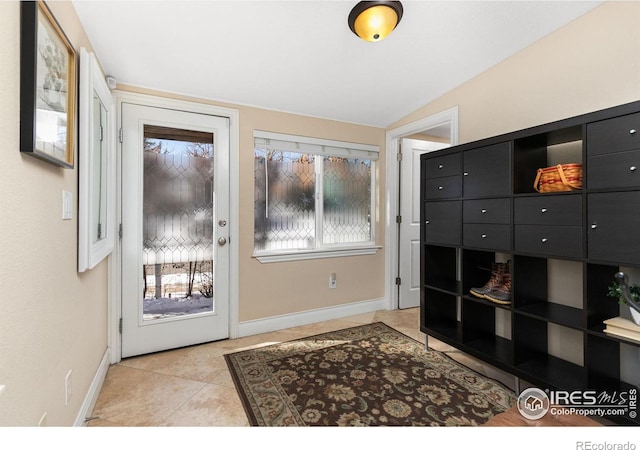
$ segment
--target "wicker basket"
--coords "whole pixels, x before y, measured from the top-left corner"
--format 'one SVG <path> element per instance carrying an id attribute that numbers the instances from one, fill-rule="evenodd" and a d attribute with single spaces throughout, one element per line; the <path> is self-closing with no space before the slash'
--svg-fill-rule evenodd
<path id="1" fill-rule="evenodd" d="M 544 193 L 547 192 L 557 192 L 578 190 L 582 188 L 582 164 L 560 164 L 550 167 L 538 169 L 537 175 L 534 184 L 534 189 L 538 192 Z"/>

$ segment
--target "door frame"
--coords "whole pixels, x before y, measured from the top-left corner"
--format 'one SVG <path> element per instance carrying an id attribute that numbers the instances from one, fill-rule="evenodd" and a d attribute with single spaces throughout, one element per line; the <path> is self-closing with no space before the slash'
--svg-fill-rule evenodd
<path id="1" fill-rule="evenodd" d="M 395 281 L 398 276 L 399 254 L 399 227 L 396 223 L 396 217 L 398 213 L 398 197 L 400 181 L 398 174 L 399 164 L 397 157 L 399 147 L 399 143 L 402 138 L 440 126 L 448 124 L 450 128 L 450 146 L 458 145 L 458 105 L 427 117 L 387 131 L 386 136 L 386 174 L 385 179 L 387 188 L 385 202 L 387 206 L 386 211 L 385 242 L 386 251 L 385 262 L 385 297 L 388 303 L 388 309 L 394 310 L 399 308 L 399 299 L 398 290 Z"/>
<path id="2" fill-rule="evenodd" d="M 237 338 L 239 334 L 239 207 L 239 110 L 208 104 L 155 96 L 124 91 L 114 90 L 113 93 L 116 105 L 116 134 L 122 128 L 122 103 L 131 103 L 153 107 L 225 117 L 229 119 L 229 244 L 229 338 Z M 109 264 L 108 283 L 110 292 L 109 299 L 108 330 L 111 364 L 120 363 L 122 351 L 121 344 L 120 321 L 122 315 L 121 244 L 121 239 L 117 239 Z M 118 226 L 122 223 L 122 169 L 122 144 L 117 137 L 117 171 L 116 218 Z"/>

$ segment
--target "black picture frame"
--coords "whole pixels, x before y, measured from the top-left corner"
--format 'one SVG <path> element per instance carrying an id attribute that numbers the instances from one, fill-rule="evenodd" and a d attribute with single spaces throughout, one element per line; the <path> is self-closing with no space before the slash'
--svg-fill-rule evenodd
<path id="1" fill-rule="evenodd" d="M 20 151 L 64 168 L 74 168 L 76 139 L 77 83 L 76 51 L 46 4 L 42 1 L 21 1 L 20 53 L 21 57 L 20 68 L 21 81 L 20 88 Z"/>

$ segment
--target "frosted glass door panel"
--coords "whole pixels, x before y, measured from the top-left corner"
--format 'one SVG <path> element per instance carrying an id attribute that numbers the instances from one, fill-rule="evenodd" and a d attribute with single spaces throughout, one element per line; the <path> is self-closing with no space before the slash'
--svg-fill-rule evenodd
<path id="1" fill-rule="evenodd" d="M 214 178 L 214 153 L 212 133 L 144 125 L 143 212 L 143 247 L 142 252 L 144 285 L 143 290 L 144 306 L 144 321 L 184 315 L 213 312 L 214 216 L 213 194 Z"/>

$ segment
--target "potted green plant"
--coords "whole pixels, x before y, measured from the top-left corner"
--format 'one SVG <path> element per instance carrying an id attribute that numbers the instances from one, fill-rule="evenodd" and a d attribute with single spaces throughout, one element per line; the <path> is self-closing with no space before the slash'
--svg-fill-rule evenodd
<path id="1" fill-rule="evenodd" d="M 618 299 L 620 304 L 629 306 L 629 309 L 631 313 L 632 319 L 637 325 L 640 325 L 640 312 L 628 305 L 626 300 L 622 293 L 621 287 L 618 282 L 614 282 L 609 286 L 607 296 Z M 640 306 L 640 285 L 636 284 L 629 284 L 629 291 L 631 299 L 635 302 L 636 305 Z"/>

